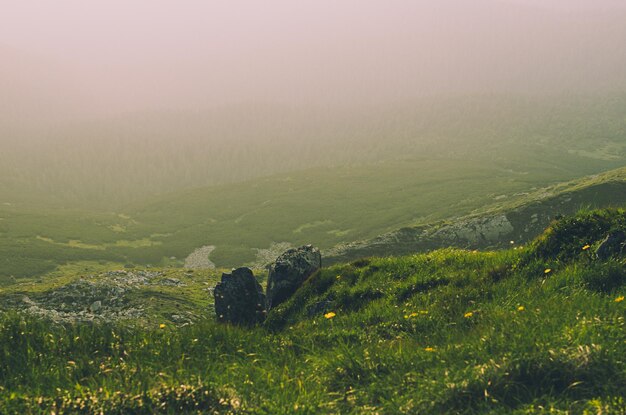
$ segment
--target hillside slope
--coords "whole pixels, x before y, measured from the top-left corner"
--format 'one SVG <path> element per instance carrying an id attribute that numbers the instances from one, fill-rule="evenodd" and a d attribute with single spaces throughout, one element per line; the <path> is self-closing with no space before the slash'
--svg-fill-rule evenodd
<path id="1" fill-rule="evenodd" d="M 76 209 L 43 209 L 38 205 L 0 203 L 0 285 L 31 279 L 72 267 L 91 273 L 133 265 L 137 266 L 184 267 L 187 257 L 199 252 L 206 263 L 226 268 L 248 265 L 260 268 L 290 245 L 313 244 L 322 248 L 329 264 L 363 256 L 408 253 L 445 246 L 472 247 L 501 246 L 513 239 L 517 244 L 538 234 L 557 213 L 570 213 L 586 205 L 602 207 L 624 203 L 624 168 L 560 186 L 535 191 L 529 190 L 580 175 L 557 167 L 550 169 L 519 164 L 515 171 L 509 163 L 493 162 L 488 164 L 468 161 L 416 159 L 361 166 L 309 170 L 232 185 L 198 189 L 160 197 L 128 207 L 121 212 L 98 213 Z M 480 231 L 490 237 L 494 222 L 509 226 L 497 241 L 481 240 Z M 418 223 L 418 228 L 397 228 Z M 511 212 L 504 222 L 502 212 Z M 518 227 L 516 232 L 509 232 L 512 226 Z"/>
<path id="2" fill-rule="evenodd" d="M 469 249 L 502 248 L 526 243 L 541 233 L 554 218 L 574 213 L 581 208 L 590 207 L 626 206 L 626 167 L 608 172 L 541 189 L 530 193 L 521 193 L 511 198 L 503 197 L 505 201 L 478 209 L 468 216 L 457 218 L 422 226 L 402 228 L 371 239 L 340 245 L 325 252 L 325 262 L 330 263 L 343 262 L 367 256 L 400 255 L 446 247 L 455 247 Z"/>
<path id="3" fill-rule="evenodd" d="M 626 409 L 623 392 L 626 387 L 626 333 L 624 329 L 626 314 L 626 258 L 615 250 L 610 258 L 599 259 L 593 254 L 608 233 L 626 231 L 626 210 L 585 211 L 554 223 L 544 234 L 523 249 L 494 252 L 476 252 L 450 249 L 396 258 L 378 258 L 325 268 L 313 275 L 290 300 L 271 311 L 265 326 L 247 330 L 206 320 L 179 329 L 155 320 L 147 327 L 117 323 L 54 325 L 36 318 L 13 314 L 0 314 L 0 413 L 84 413 L 187 414 L 210 413 L 249 414 L 494 413 L 532 414 L 547 413 L 623 413 Z"/>

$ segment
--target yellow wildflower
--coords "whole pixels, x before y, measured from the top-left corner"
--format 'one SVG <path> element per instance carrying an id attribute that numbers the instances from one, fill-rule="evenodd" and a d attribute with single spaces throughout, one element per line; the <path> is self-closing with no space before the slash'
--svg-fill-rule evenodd
<path id="1" fill-rule="evenodd" d="M 468 312 L 464 314 L 464 317 L 467 318 L 471 318 L 473 316 L 473 312 Z"/>
<path id="2" fill-rule="evenodd" d="M 435 348 L 431 347 L 428 347 L 424 348 L 424 351 L 429 352 L 434 352 L 435 350 Z"/>
<path id="3" fill-rule="evenodd" d="M 625 297 L 624 296 L 620 296 L 618 297 L 613 301 L 617 302 L 621 302 L 624 301 Z"/>
<path id="4" fill-rule="evenodd" d="M 160 329 L 163 329 L 167 326 L 165 324 L 161 323 L 159 326 Z"/>
<path id="5" fill-rule="evenodd" d="M 582 249 L 584 251 L 589 249 L 591 247 L 589 246 L 591 245 L 587 244 L 583 246 Z"/>
<path id="6" fill-rule="evenodd" d="M 427 314 L 428 314 L 428 310 L 420 310 L 419 313 L 424 315 Z"/>
<path id="7" fill-rule="evenodd" d="M 327 319 L 331 319 L 335 317 L 336 315 L 336 313 L 334 312 L 330 312 L 325 314 L 324 313 L 324 317 Z"/>
<path id="8" fill-rule="evenodd" d="M 544 274 L 548 274 L 553 270 L 550 268 L 548 268 L 544 270 Z"/>
<path id="9" fill-rule="evenodd" d="M 520 311 L 520 312 L 525 310 L 525 307 L 524 306 L 520 306 L 516 309 L 519 311 Z"/>

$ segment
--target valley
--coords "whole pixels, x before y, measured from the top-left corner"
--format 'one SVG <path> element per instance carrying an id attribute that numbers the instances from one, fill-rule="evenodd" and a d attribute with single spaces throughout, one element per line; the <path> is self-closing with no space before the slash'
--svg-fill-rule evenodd
<path id="1" fill-rule="evenodd" d="M 115 263 L 116 267 L 133 266 L 181 267 L 196 248 L 215 246 L 206 260 L 221 269 L 245 265 L 262 268 L 268 261 L 264 254 L 274 247 L 312 243 L 325 250 L 378 237 L 401 228 L 432 225 L 443 220 L 454 221 L 487 207 L 515 201 L 530 193 L 538 199 L 543 188 L 621 167 L 626 163 L 624 96 L 618 94 L 602 99 L 592 96 L 533 98 L 513 95 L 481 96 L 416 102 L 396 108 L 356 108 L 334 112 L 312 108 L 296 110 L 272 106 L 265 108 L 228 108 L 200 114 L 144 114 L 56 128 L 47 131 L 7 129 L 7 140 L 21 143 L 0 154 L 0 285 L 25 278 L 38 277 L 73 263 Z M 267 124 L 273 117 L 289 117 L 289 124 Z M 116 145 L 103 148 L 105 135 L 117 137 Z M 236 112 L 247 110 L 246 122 L 237 123 Z M 223 140 L 233 135 L 244 141 L 229 144 Z M 290 138 L 297 138 L 310 144 L 300 146 Z M 233 145 L 248 149 L 237 152 L 229 150 Z M 245 141 L 252 136 L 258 137 L 254 143 Z"/>
<path id="2" fill-rule="evenodd" d="M 390 0 L 147 1 L 3 0 L 0 15 L 0 415 L 501 415 L 626 415 L 626 3 L 622 0 Z"/>

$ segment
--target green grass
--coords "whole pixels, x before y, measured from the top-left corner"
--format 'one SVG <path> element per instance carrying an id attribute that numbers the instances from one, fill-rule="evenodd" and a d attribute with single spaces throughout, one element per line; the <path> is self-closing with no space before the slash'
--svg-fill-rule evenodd
<path id="1" fill-rule="evenodd" d="M 516 208 L 521 203 L 531 203 L 539 197 L 537 192 L 524 196 L 531 188 L 574 177 L 574 173 L 559 168 L 548 170 L 527 168 L 527 175 L 508 170 L 504 164 L 451 160 L 405 160 L 366 166 L 349 166 L 281 175 L 233 185 L 193 190 L 152 199 L 148 202 L 127 207 L 124 213 L 99 213 L 76 210 L 52 210 L 45 213 L 32 207 L 0 205 L 0 281 L 38 276 L 74 262 L 93 261 L 156 266 L 182 266 L 184 258 L 200 246 L 216 245 L 210 259 L 219 267 L 229 268 L 255 262 L 258 249 L 266 249 L 276 242 L 288 242 L 294 245 L 313 243 L 324 250 L 343 243 L 370 238 L 403 226 L 430 223 L 488 209 Z M 602 175 L 597 180 L 623 180 L 624 174 L 622 169 L 617 173 Z M 566 190 L 575 192 L 579 182 L 552 189 L 556 193 Z M 497 195 L 510 195 L 505 202 L 495 200 Z"/>
<path id="2" fill-rule="evenodd" d="M 268 248 L 272 242 L 312 243 L 322 248 L 330 248 L 336 244 L 374 236 L 417 221 L 430 221 L 467 213 L 476 208 L 490 203 L 496 191 L 509 194 L 527 189 L 533 184 L 542 183 L 548 178 L 535 175 L 529 177 L 505 172 L 501 165 L 485 166 L 481 163 L 452 160 L 413 160 L 411 161 L 382 163 L 373 166 L 345 167 L 328 170 L 313 170 L 274 177 L 241 184 L 218 187 L 209 192 L 204 189 L 182 193 L 174 197 L 163 197 L 134 208 L 132 216 L 137 222 L 133 229 L 143 233 L 151 232 L 158 225 L 158 232 L 172 234 L 162 242 L 175 251 L 186 252 L 203 245 L 217 245 L 211 259 L 219 266 L 231 267 L 255 260 L 255 248 Z"/>
<path id="3" fill-rule="evenodd" d="M 251 330 L 219 324 L 209 319 L 187 327 L 130 326 L 125 324 L 56 326 L 15 314 L 0 316 L 0 413 L 91 413 L 103 410 L 107 413 L 247 413 L 264 414 L 319 413 L 562 413 L 625 413 L 626 407 L 622 392 L 626 389 L 626 330 L 626 301 L 619 301 L 626 293 L 626 263 L 623 257 L 600 261 L 581 248 L 589 243 L 594 249 L 607 231 L 625 228 L 625 210 L 589 211 L 555 223 L 539 239 L 522 249 L 494 252 L 477 252 L 448 249 L 395 258 L 371 258 L 323 269 L 308 280 L 292 299 L 271 311 L 265 325 Z M 323 317 L 332 310 L 334 318 Z"/>

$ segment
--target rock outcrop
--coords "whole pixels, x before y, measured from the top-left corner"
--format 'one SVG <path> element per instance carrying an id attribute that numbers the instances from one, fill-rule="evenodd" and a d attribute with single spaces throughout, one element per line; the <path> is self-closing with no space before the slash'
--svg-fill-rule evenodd
<path id="1" fill-rule="evenodd" d="M 278 257 L 274 263 L 270 265 L 267 286 L 267 309 L 269 310 L 274 307 L 285 301 L 302 285 L 304 281 L 321 267 L 321 252 L 316 248 L 308 245 L 297 248 L 289 249 Z"/>
<path id="2" fill-rule="evenodd" d="M 625 253 L 626 249 L 626 233 L 622 231 L 618 231 L 609 234 L 600 244 L 596 250 L 596 254 L 597 258 L 602 260 L 610 258 L 612 256 L 621 254 Z"/>
<path id="3" fill-rule="evenodd" d="M 325 264 L 344 263 L 371 256 L 405 255 L 448 247 L 454 247 L 464 249 L 500 249 L 527 243 L 541 234 L 552 221 L 562 215 L 571 215 L 578 211 L 581 205 L 597 208 L 626 204 L 626 180 L 609 180 L 605 181 L 591 177 L 567 184 L 539 190 L 531 194 L 523 195 L 516 201 L 504 206 L 497 206 L 452 220 L 402 228 L 370 239 L 341 244 L 324 252 Z"/>
<path id="4" fill-rule="evenodd" d="M 226 273 L 222 274 L 221 282 L 218 283 L 213 291 L 215 300 L 215 309 L 218 321 L 231 323 L 241 325 L 254 325 L 263 322 L 265 318 L 265 296 L 262 288 L 249 268 L 244 267 L 233 270 L 231 274 Z"/>
<path id="5" fill-rule="evenodd" d="M 188 285 L 178 279 L 169 277 L 162 272 L 143 270 L 115 270 L 93 275 L 85 276 L 42 292 L 30 292 L 28 297 L 21 293 L 10 293 L 0 296 L 0 311 L 15 310 L 60 324 L 83 322 L 89 323 L 112 322 L 123 320 L 133 322 L 140 321 L 148 323 L 164 317 L 157 311 L 155 314 L 144 294 L 149 293 L 160 292 L 162 287 L 172 289 Z M 182 316 L 177 321 L 173 314 L 171 320 L 177 324 L 189 323 L 198 320 L 202 314 L 183 310 L 176 312 Z M 175 296 L 170 298 L 175 300 Z"/>

